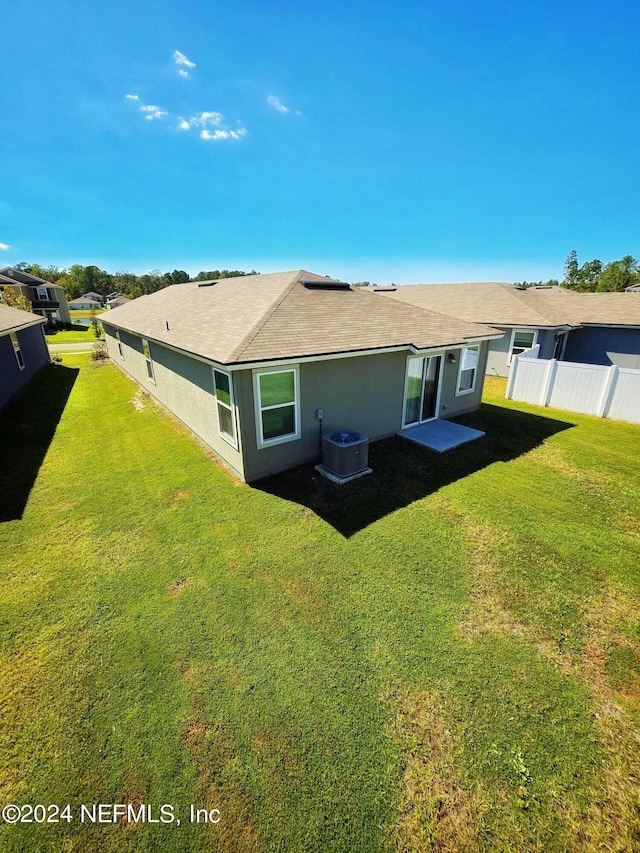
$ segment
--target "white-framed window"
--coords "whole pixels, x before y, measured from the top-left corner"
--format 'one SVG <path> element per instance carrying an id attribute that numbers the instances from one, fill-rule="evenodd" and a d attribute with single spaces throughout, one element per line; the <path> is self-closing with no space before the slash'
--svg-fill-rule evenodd
<path id="1" fill-rule="evenodd" d="M 236 449 L 238 448 L 232 375 L 215 367 L 213 370 L 214 384 L 219 431 L 221 436 Z"/>
<path id="2" fill-rule="evenodd" d="M 473 345 L 462 348 L 458 375 L 457 390 L 457 395 L 474 392 L 479 356 L 480 345 Z"/>
<path id="3" fill-rule="evenodd" d="M 22 354 L 20 344 L 17 337 L 15 333 L 11 332 L 10 337 L 13 347 L 16 360 L 20 370 L 23 370 L 25 367 L 25 363 L 24 358 Z"/>
<path id="4" fill-rule="evenodd" d="M 38 286 L 36 289 L 37 293 L 37 299 L 47 301 L 49 298 L 49 296 L 47 288 Z"/>
<path id="5" fill-rule="evenodd" d="M 156 384 L 153 361 L 152 360 L 150 354 L 149 344 L 147 339 L 142 339 L 143 352 L 145 357 L 148 376 L 150 380 L 153 384 Z"/>
<path id="6" fill-rule="evenodd" d="M 291 368 L 257 371 L 253 373 L 257 437 L 258 447 L 265 447 L 294 440 L 300 438 L 299 397 L 299 367 L 295 366 Z"/>
<path id="7" fill-rule="evenodd" d="M 507 364 L 510 365 L 514 356 L 519 354 L 528 349 L 536 345 L 538 333 L 537 330 L 517 329 L 512 330 Z"/>
<path id="8" fill-rule="evenodd" d="M 121 342 L 120 331 L 116 329 L 115 335 L 117 343 L 119 353 L 120 357 L 124 360 L 123 348 Z"/>

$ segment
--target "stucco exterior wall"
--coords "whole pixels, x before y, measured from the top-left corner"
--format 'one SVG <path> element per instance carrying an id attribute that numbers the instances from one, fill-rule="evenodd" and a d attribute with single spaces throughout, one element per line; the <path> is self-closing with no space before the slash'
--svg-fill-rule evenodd
<path id="1" fill-rule="evenodd" d="M 105 338 L 111 360 L 179 419 L 242 477 L 244 473 L 242 453 L 221 436 L 219 430 L 212 367 L 205 363 L 151 341 L 149 347 L 155 373 L 155 385 L 148 376 L 141 337 L 122 331 L 120 335 L 124 358 L 120 356 L 113 328 L 104 324 Z"/>
<path id="2" fill-rule="evenodd" d="M 13 345 L 9 334 L 3 334 L 0 338 L 0 408 L 41 369 L 49 360 L 48 349 L 43 336 L 41 324 L 21 330 L 16 333 L 25 365 L 24 369 L 20 370 L 15 354 Z"/>
<path id="3" fill-rule="evenodd" d="M 640 329 L 613 328 L 601 327 L 585 327 L 569 332 L 567 344 L 563 359 L 565 361 L 606 365 L 611 365 L 611 359 L 607 356 L 607 352 L 624 353 L 636 355 L 640 354 Z"/>

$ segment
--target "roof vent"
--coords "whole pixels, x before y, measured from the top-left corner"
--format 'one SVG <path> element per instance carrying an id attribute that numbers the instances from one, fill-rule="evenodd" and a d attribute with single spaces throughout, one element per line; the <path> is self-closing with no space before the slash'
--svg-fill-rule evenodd
<path id="1" fill-rule="evenodd" d="M 394 292 L 397 290 L 397 286 L 376 286 L 373 288 L 374 292 Z"/>
<path id="2" fill-rule="evenodd" d="M 198 284 L 198 288 L 205 287 L 209 287 L 213 286 L 219 282 L 215 281 L 205 281 L 207 282 L 202 282 Z"/>
<path id="3" fill-rule="evenodd" d="M 301 283 L 306 289 L 331 290 L 351 290 L 351 286 L 348 282 L 344 282 L 328 280 L 302 280 Z"/>

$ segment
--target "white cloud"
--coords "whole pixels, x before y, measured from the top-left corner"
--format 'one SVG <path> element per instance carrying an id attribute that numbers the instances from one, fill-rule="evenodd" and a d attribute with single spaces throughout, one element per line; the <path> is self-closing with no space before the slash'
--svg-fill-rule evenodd
<path id="1" fill-rule="evenodd" d="M 214 141 L 229 139 L 239 140 L 248 133 L 245 128 L 240 128 L 236 131 L 233 130 L 217 129 L 212 132 L 205 128 L 201 131 L 200 136 L 203 140 Z"/>
<path id="2" fill-rule="evenodd" d="M 11 248 L 10 245 L 3 243 L 0 242 L 0 250 L 5 251 L 9 250 Z"/>
<path id="3" fill-rule="evenodd" d="M 189 73 L 186 68 L 192 69 L 196 67 L 196 63 L 189 60 L 184 54 L 177 50 L 176 49 L 173 53 L 174 62 L 180 66 L 185 66 L 185 68 L 179 68 L 178 71 L 179 75 L 184 77 L 188 77 Z"/>
<path id="4" fill-rule="evenodd" d="M 167 116 L 169 114 L 167 112 L 154 105 L 141 105 L 140 110 L 145 113 L 145 119 L 150 120 L 161 119 Z"/>
<path id="5" fill-rule="evenodd" d="M 182 117 L 178 117 L 178 128 L 182 130 L 189 130 L 191 127 L 190 123 Z"/>
<path id="6" fill-rule="evenodd" d="M 275 96 L 271 95 L 267 98 L 267 102 L 275 109 L 280 112 L 285 113 L 289 113 L 289 108 L 282 104 Z"/>
<path id="7" fill-rule="evenodd" d="M 124 96 L 128 99 L 135 101 L 139 101 L 139 96 L 136 94 L 127 94 Z"/>

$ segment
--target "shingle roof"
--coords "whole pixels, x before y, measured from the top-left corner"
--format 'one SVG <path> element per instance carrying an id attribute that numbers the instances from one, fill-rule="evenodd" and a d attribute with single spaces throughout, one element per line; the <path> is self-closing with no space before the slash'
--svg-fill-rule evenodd
<path id="1" fill-rule="evenodd" d="M 0 304 L 0 334 L 5 334 L 12 331 L 19 331 L 20 329 L 35 325 L 46 323 L 46 319 L 38 315 L 12 307 Z"/>
<path id="2" fill-rule="evenodd" d="M 568 325 L 576 327 L 584 324 L 640 325 L 640 301 L 635 294 L 615 293 L 580 293 L 556 286 L 520 289 L 505 283 L 482 282 L 478 283 L 415 285 L 400 286 L 393 292 L 385 292 L 379 295 L 405 303 L 442 312 L 467 321 L 505 326 L 555 327 Z"/>
<path id="3" fill-rule="evenodd" d="M 170 286 L 150 295 L 141 297 L 102 316 L 103 323 L 147 337 L 224 364 L 243 363 L 413 345 L 419 349 L 464 343 L 469 340 L 498 335 L 496 330 L 386 300 L 362 288 L 335 290 L 307 289 L 302 282 L 307 281 L 332 283 L 330 279 L 301 270 L 224 279 L 212 283 L 194 282 Z"/>

